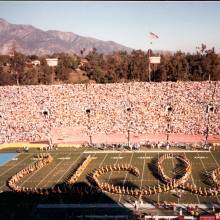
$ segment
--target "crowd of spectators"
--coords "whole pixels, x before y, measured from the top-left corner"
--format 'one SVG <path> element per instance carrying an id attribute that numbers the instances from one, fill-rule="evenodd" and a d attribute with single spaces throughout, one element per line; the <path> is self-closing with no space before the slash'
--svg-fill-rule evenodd
<path id="1" fill-rule="evenodd" d="M 204 134 L 209 121 L 209 134 L 220 135 L 220 82 L 205 82 L 166 82 L 158 83 L 154 82 L 150 83 L 140 82 L 105 84 L 76 84 L 22 86 L 0 86 L 0 143 L 9 142 L 29 141 L 30 142 L 50 139 L 51 129 L 56 128 L 72 128 L 78 126 L 84 126 L 89 134 L 96 134 L 101 133 L 105 134 L 116 133 L 121 133 L 126 134 L 128 129 L 135 134 L 165 134 L 169 129 L 169 133 L 197 134 Z M 207 111 L 207 107 L 210 103 L 213 107 L 212 111 Z M 169 121 L 169 127 L 167 125 Z"/>

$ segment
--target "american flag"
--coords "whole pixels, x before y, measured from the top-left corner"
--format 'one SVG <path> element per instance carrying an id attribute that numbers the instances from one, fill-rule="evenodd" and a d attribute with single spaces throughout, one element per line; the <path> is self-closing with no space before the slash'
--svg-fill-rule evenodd
<path id="1" fill-rule="evenodd" d="M 157 39 L 160 37 L 152 32 L 148 33 L 150 34 L 150 38 Z"/>

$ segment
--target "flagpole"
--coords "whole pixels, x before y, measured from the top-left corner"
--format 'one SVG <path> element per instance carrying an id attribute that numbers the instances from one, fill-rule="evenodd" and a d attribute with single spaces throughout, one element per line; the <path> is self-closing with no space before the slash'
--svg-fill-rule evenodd
<path id="1" fill-rule="evenodd" d="M 151 62 L 150 64 L 151 49 L 149 45 L 148 55 L 149 61 L 148 65 L 149 77 L 149 82 L 151 82 L 151 64 L 150 66 Z M 152 32 L 149 32 L 150 36 L 150 38 L 154 39 L 158 39 L 160 37 Z M 152 42 L 149 43 L 152 44 Z"/>
<path id="2" fill-rule="evenodd" d="M 151 72 L 150 59 L 150 51 L 151 49 L 149 47 L 148 53 L 148 57 L 149 61 L 148 65 L 149 77 L 149 82 L 151 82 Z"/>

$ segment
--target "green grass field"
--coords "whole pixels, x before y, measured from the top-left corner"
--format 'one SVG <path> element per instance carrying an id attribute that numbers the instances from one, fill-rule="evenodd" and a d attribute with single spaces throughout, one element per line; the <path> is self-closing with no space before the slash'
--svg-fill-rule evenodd
<path id="1" fill-rule="evenodd" d="M 90 184 L 87 179 L 87 175 L 96 168 L 109 164 L 124 163 L 128 163 L 138 168 L 140 172 L 140 176 L 136 177 L 126 172 L 108 172 L 100 177 L 102 180 L 113 184 L 132 185 L 139 188 L 143 187 L 152 186 L 160 182 L 155 178 L 149 166 L 153 160 L 166 152 L 149 151 L 141 152 L 136 151 L 130 152 L 117 151 L 113 152 L 100 151 L 83 148 L 78 149 L 70 148 L 60 148 L 56 151 L 50 151 L 49 153 L 53 156 L 54 160 L 48 165 L 47 165 L 38 171 L 23 178 L 18 185 L 29 187 L 47 187 L 63 182 L 65 178 L 72 169 L 76 168 L 78 163 L 85 159 L 89 154 L 95 158 L 92 161 L 80 177 L 78 181 Z M 192 174 L 189 182 L 196 184 L 198 186 L 208 186 L 206 178 L 204 174 L 209 171 L 220 166 L 220 151 L 208 152 L 192 152 L 179 152 L 175 154 L 185 154 L 192 164 Z M 16 157 L 19 159 L 10 161 L 4 165 L 0 166 L 0 191 L 6 191 L 10 189 L 6 186 L 7 179 L 17 172 L 31 163 L 34 163 L 33 155 L 40 152 L 36 149 L 31 149 L 30 153 L 21 153 Z M 161 201 L 185 203 L 220 203 L 220 196 L 206 197 L 198 196 L 185 191 L 182 192 L 182 197 L 178 199 L 175 191 L 171 191 L 142 198 L 144 202 Z M 175 175 L 176 166 L 179 162 L 175 159 L 166 159 L 163 164 L 167 175 L 171 176 Z M 128 196 L 122 196 L 115 194 L 105 193 L 107 197 L 109 197 L 116 202 L 126 203 L 129 202 L 133 202 L 135 198 Z M 99 203 L 105 203 L 106 197 L 101 196 L 94 202 Z M 79 199 L 75 198 L 74 202 L 81 202 Z"/>

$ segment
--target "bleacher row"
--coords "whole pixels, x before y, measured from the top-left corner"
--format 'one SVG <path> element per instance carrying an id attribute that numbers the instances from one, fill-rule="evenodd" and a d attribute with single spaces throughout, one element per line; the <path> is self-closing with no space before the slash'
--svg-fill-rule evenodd
<path id="1" fill-rule="evenodd" d="M 126 133 L 128 129 L 132 132 L 138 134 L 162 134 L 167 132 L 167 121 L 170 120 L 170 133 L 195 134 L 204 134 L 209 120 L 209 133 L 215 135 L 220 135 L 220 82 L 206 82 L 175 82 L 149 83 L 140 82 L 107 84 L 46 85 L 26 86 L 0 86 L 0 143 L 26 141 L 38 141 L 47 139 L 52 128 L 72 128 L 78 126 L 83 126 L 87 128 L 88 132 L 95 134 L 101 133 L 106 134 L 115 133 Z M 207 111 L 207 105 L 213 105 L 213 111 Z M 166 111 L 169 106 L 169 113 Z"/>

